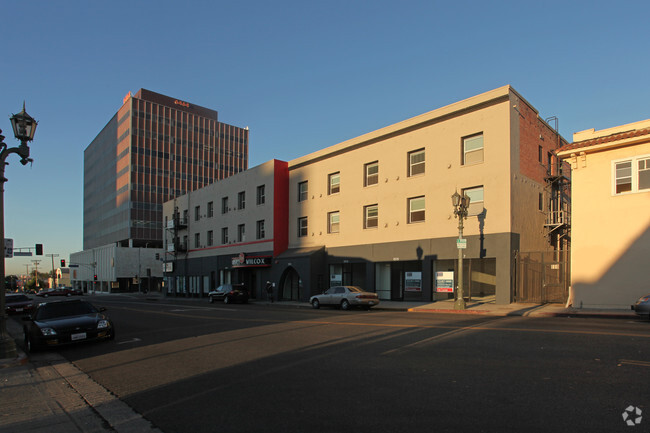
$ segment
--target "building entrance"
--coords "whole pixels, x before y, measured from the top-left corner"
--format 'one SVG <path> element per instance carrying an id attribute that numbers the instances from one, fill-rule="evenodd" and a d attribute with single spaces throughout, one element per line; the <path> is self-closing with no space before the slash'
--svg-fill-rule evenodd
<path id="1" fill-rule="evenodd" d="M 279 300 L 283 300 L 300 301 L 300 288 L 299 290 L 300 277 L 296 270 L 292 267 L 288 267 L 285 271 L 282 276 L 280 281 L 280 285 L 278 293 Z"/>

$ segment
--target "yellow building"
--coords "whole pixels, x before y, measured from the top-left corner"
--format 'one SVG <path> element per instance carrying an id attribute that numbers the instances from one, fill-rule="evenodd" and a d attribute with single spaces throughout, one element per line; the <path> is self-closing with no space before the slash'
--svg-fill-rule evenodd
<path id="1" fill-rule="evenodd" d="M 650 293 L 646 272 L 650 266 L 650 119 L 599 131 L 592 129 L 575 133 L 572 143 L 561 148 L 557 155 L 572 165 L 572 219 L 571 250 L 572 292 L 573 306 L 581 308 L 629 308 L 640 296 Z"/>

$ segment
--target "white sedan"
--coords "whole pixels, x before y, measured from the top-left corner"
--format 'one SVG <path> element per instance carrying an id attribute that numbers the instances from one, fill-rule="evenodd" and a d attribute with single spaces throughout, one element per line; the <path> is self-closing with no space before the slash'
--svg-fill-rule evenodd
<path id="1" fill-rule="evenodd" d="M 310 298 L 311 305 L 316 309 L 320 308 L 320 305 L 329 305 L 340 306 L 340 309 L 347 310 L 354 306 L 361 306 L 368 309 L 371 307 L 379 304 L 377 293 L 367 292 L 356 286 L 333 286 L 323 293 L 319 295 L 315 295 Z"/>

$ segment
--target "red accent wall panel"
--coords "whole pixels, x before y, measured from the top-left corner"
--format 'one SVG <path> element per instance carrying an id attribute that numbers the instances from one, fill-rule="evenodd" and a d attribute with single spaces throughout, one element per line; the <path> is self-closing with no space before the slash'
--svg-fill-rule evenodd
<path id="1" fill-rule="evenodd" d="M 274 199 L 273 226 L 273 232 L 274 242 L 273 253 L 274 257 L 285 251 L 288 247 L 288 228 L 289 224 L 288 220 L 289 204 L 289 179 L 288 162 L 276 160 L 274 160 L 274 188 L 273 195 Z"/>

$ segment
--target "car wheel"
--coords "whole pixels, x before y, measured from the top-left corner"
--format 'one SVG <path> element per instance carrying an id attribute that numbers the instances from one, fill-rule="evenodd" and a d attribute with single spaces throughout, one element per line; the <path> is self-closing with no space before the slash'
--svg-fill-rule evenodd
<path id="1" fill-rule="evenodd" d="M 209 297 L 209 301 L 211 304 L 214 303 L 214 297 L 210 296 Z"/>
<path id="2" fill-rule="evenodd" d="M 320 303 L 318 299 L 314 299 L 312 302 L 312 307 L 315 309 L 319 309 L 320 305 Z"/>
<path id="3" fill-rule="evenodd" d="M 26 335 L 25 336 L 25 348 L 26 352 L 30 353 L 34 353 L 38 351 L 38 346 L 34 343 L 32 339 Z"/>
<path id="4" fill-rule="evenodd" d="M 350 304 L 348 300 L 347 299 L 343 299 L 341 302 L 341 309 L 344 310 L 348 310 L 350 308 Z"/>
<path id="5" fill-rule="evenodd" d="M 225 296 L 224 299 L 224 304 L 229 304 L 230 302 L 230 298 L 229 296 Z"/>

